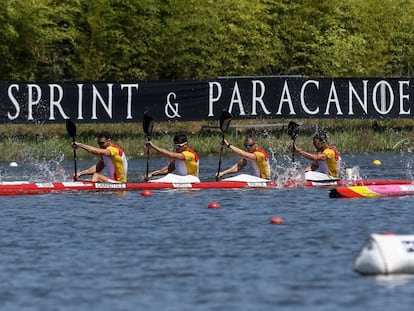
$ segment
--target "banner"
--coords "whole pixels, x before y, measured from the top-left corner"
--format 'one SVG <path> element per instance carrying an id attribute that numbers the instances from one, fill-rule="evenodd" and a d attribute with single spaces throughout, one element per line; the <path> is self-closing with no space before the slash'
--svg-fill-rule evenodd
<path id="1" fill-rule="evenodd" d="M 209 80 L 155 81 L 109 82 L 73 82 L 51 83 L 0 82 L 0 123 L 63 123 L 65 119 L 70 118 L 78 123 L 106 123 L 141 122 L 143 113 L 148 112 L 158 121 L 190 121 L 217 120 L 222 110 L 227 110 L 233 114 L 234 119 L 263 119 L 342 118 L 412 118 L 414 113 L 413 101 L 414 91 L 410 79 L 385 79 L 371 78 L 367 79 L 280 77 L 228 77 Z"/>

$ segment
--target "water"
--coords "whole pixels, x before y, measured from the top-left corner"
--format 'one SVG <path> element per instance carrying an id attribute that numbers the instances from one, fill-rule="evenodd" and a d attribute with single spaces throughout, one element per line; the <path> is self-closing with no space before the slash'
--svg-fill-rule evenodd
<path id="1" fill-rule="evenodd" d="M 364 277 L 352 271 L 352 262 L 370 234 L 392 231 L 398 234 L 414 234 L 414 197 L 371 199 L 330 199 L 325 188 L 252 190 L 217 190 L 153 191 L 152 197 L 142 197 L 139 192 L 117 193 L 72 193 L 8 197 L 0 197 L 0 310 L 246 310 L 407 310 L 414 304 L 414 277 L 407 275 L 372 277 Z M 346 157 L 347 166 L 359 165 L 362 176 L 370 178 L 407 179 L 411 173 L 410 154 L 361 154 Z M 29 172 L 24 167 L 12 168 L 2 163 L 2 178 L 16 178 Z M 217 168 L 217 157 L 201 158 L 205 169 L 201 178 L 212 176 Z M 131 178 L 139 178 L 145 169 L 145 160 L 132 160 L 131 165 Z M 270 218 L 279 215 L 284 221 L 284 225 L 271 225 Z M 165 163 L 164 159 L 151 160 L 152 169 Z M 72 169 L 71 161 L 61 163 L 68 175 Z M 229 166 L 236 158 L 223 158 L 223 167 Z M 214 201 L 219 202 L 220 209 L 209 209 L 208 204 Z M 381 159 L 382 166 L 372 166 L 373 159 Z M 91 164 L 87 161 L 79 161 L 80 169 Z M 303 165 L 308 164 L 301 159 L 297 159 Z M 57 167 L 58 174 L 62 174 L 61 168 Z"/>

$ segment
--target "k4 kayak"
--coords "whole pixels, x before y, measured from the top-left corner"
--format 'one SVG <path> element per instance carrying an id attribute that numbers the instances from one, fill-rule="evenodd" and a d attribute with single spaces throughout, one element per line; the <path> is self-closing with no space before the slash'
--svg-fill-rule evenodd
<path id="1" fill-rule="evenodd" d="M 405 196 L 414 195 L 414 184 L 410 182 L 411 183 L 400 183 L 396 183 L 374 184 L 370 184 L 350 186 L 343 186 L 334 188 L 330 190 L 329 196 L 332 198 L 369 198 L 386 197 Z"/>
<path id="2" fill-rule="evenodd" d="M 99 191 L 129 191 L 163 189 L 217 189 L 268 188 L 305 187 L 329 187 L 342 185 L 344 182 L 342 180 L 325 182 L 321 181 L 290 182 L 279 184 L 277 182 L 259 179 L 254 177 L 250 179 L 245 176 L 237 180 L 230 178 L 222 181 L 192 182 L 156 182 L 134 183 L 97 183 L 88 181 L 50 182 L 30 182 L 24 181 L 0 182 L 0 196 L 15 195 L 29 195 L 51 193 L 70 192 Z M 366 180 L 364 181 L 359 181 L 365 185 L 390 185 L 397 182 L 400 187 L 404 184 L 408 187 L 412 186 L 414 194 L 414 185 L 410 185 L 412 181 L 380 180 Z"/>
<path id="3" fill-rule="evenodd" d="M 24 182 L 14 182 L 10 183 L 6 182 L 0 183 L 0 196 L 15 195 L 28 195 L 49 193 L 62 192 L 68 192 L 73 191 L 77 192 L 90 191 L 126 191 L 154 189 L 226 189 L 230 188 L 234 189 L 241 188 L 256 188 L 277 187 L 276 182 L 250 182 L 230 181 L 187 183 L 164 183 L 166 182 L 155 183 L 98 183 L 86 181 L 66 182 L 36 182 L 32 183 L 22 181 Z"/>

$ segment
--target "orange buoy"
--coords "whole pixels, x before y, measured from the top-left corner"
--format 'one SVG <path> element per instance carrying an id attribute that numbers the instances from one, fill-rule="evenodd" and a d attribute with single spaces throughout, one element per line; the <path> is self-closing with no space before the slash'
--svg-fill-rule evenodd
<path id="1" fill-rule="evenodd" d="M 217 202 L 212 202 L 208 205 L 208 209 L 209 208 L 215 209 L 220 208 L 220 204 Z"/>
<path id="2" fill-rule="evenodd" d="M 283 219 L 277 216 L 273 217 L 272 217 L 270 222 L 272 223 L 270 224 L 279 224 L 277 225 L 283 224 Z"/>
<path id="3" fill-rule="evenodd" d="M 141 193 L 142 196 L 152 196 L 152 194 L 151 190 L 143 190 Z"/>

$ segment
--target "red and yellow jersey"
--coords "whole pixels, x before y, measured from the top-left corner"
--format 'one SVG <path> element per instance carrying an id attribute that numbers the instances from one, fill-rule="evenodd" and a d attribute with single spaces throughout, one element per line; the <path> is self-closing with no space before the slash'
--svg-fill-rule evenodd
<path id="1" fill-rule="evenodd" d="M 106 149 L 110 151 L 111 155 L 110 157 L 104 156 L 103 160 L 107 173 L 108 178 L 112 179 L 118 182 L 127 182 L 127 171 L 128 165 L 126 156 L 122 149 L 118 146 L 113 144 L 112 146 L 108 146 Z"/>
<path id="2" fill-rule="evenodd" d="M 267 153 L 263 149 L 259 148 L 258 148 L 252 153 L 254 153 L 256 157 L 256 161 L 248 161 L 250 164 L 253 171 L 253 175 L 257 176 L 261 178 L 270 179 L 271 176 L 270 171 L 269 157 Z"/>
<path id="3" fill-rule="evenodd" d="M 190 175 L 197 176 L 198 178 L 199 170 L 199 158 L 196 152 L 193 150 L 187 147 L 187 150 L 180 152 L 184 155 L 185 159 L 186 160 L 175 160 L 175 165 L 176 173 L 183 176 L 186 175 Z"/>
<path id="4" fill-rule="evenodd" d="M 330 146 L 328 146 L 328 147 L 324 149 L 323 154 L 325 154 L 327 158 L 326 163 L 328 174 L 329 175 L 333 177 L 338 177 L 339 173 L 338 166 L 339 156 L 339 152 L 334 148 Z"/>

